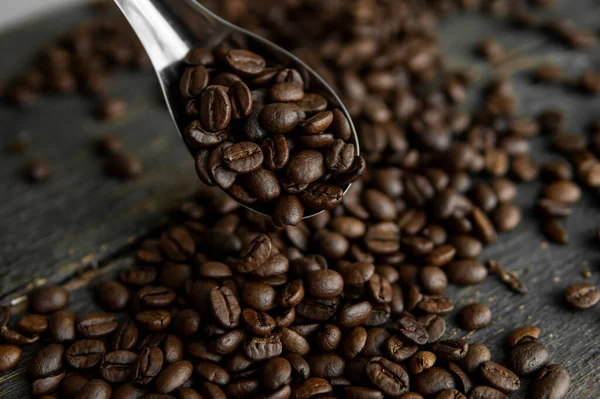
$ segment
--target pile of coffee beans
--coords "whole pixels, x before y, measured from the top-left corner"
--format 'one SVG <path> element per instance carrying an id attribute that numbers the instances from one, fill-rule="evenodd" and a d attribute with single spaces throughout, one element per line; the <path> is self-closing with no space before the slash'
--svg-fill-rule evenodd
<path id="1" fill-rule="evenodd" d="M 444 338 L 446 323 L 444 317 L 453 307 L 451 300 L 442 295 L 446 284 L 444 271 L 433 266 L 421 267 L 420 277 L 410 276 L 411 268 L 357 260 L 347 253 L 342 260 L 341 240 L 370 240 L 363 221 L 339 212 L 309 220 L 304 235 L 298 227 L 276 228 L 269 219 L 241 209 L 234 200 L 214 188 L 196 202 L 185 203 L 160 238 L 143 241 L 136 252 L 137 267 L 123 270 L 117 280 L 100 282 L 95 288 L 95 298 L 102 311 L 78 315 L 65 309 L 70 295 L 63 287 L 44 287 L 30 296 L 30 313 L 12 321 L 7 307 L 0 312 L 4 345 L 0 345 L 0 370 L 14 369 L 22 355 L 21 345 L 44 341 L 44 347 L 35 353 L 27 368 L 34 396 L 51 395 L 62 398 L 337 398 L 506 398 L 521 387 L 521 378 L 533 379 L 531 398 L 563 398 L 569 387 L 569 374 L 559 365 L 551 365 L 548 349 L 537 341 L 542 331 L 531 325 L 512 331 L 506 339 L 508 358 L 506 367 L 494 361 L 486 344 Z M 489 307 L 475 303 L 460 310 L 459 324 L 466 329 L 484 328 L 492 319 Z M 454 268 L 465 284 L 474 279 L 473 261 L 461 260 Z M 454 246 L 444 243 L 431 259 L 448 258 Z M 411 252 L 407 257 L 417 259 Z"/>
<path id="2" fill-rule="evenodd" d="M 195 157 L 197 174 L 205 184 L 219 186 L 244 205 L 263 204 L 259 208 L 269 214 L 278 226 L 296 225 L 302 220 L 306 207 L 316 211 L 332 209 L 342 202 L 344 189 L 365 173 L 365 161 L 357 153 L 357 148 L 351 143 L 352 133 L 349 121 L 341 110 L 331 107 L 326 98 L 310 91 L 309 84 L 298 70 L 281 66 L 253 52 L 223 44 L 212 51 L 200 48 L 191 50 L 185 60 L 189 65 L 181 77 L 180 89 L 190 121 L 182 136 Z"/>

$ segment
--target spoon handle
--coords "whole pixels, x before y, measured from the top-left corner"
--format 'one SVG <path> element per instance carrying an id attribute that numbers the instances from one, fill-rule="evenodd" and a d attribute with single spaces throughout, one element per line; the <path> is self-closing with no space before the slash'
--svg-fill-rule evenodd
<path id="1" fill-rule="evenodd" d="M 159 0 L 114 0 L 136 33 L 145 49 L 154 67 L 158 72 L 163 70 L 174 63 L 179 61 L 186 55 L 190 48 L 189 40 L 182 33 L 181 26 L 173 23 L 173 15 L 170 8 L 166 6 L 166 2 Z"/>

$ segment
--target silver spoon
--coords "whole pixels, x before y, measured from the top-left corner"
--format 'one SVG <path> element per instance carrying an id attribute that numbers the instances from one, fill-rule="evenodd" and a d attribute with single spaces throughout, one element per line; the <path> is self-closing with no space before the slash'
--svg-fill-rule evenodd
<path id="1" fill-rule="evenodd" d="M 310 91 L 321 95 L 327 99 L 330 105 L 341 110 L 349 121 L 352 132 L 351 140 L 355 147 L 357 156 L 360 152 L 357 134 L 347 110 L 332 88 L 314 71 L 294 55 L 260 36 L 245 30 L 215 15 L 195 0 L 114 0 L 136 33 L 145 49 L 157 74 L 169 111 L 180 135 L 184 132 L 189 120 L 185 114 L 185 110 L 179 89 L 180 78 L 186 65 L 183 59 L 192 48 L 199 47 L 212 49 L 233 37 L 243 40 L 249 48 L 287 67 L 294 68 L 302 75 Z M 267 216 L 271 216 L 265 207 L 255 203 L 251 205 L 242 205 L 251 210 Z M 314 216 L 321 211 L 305 209 L 304 219 Z M 350 184 L 344 187 L 344 194 L 349 190 Z"/>

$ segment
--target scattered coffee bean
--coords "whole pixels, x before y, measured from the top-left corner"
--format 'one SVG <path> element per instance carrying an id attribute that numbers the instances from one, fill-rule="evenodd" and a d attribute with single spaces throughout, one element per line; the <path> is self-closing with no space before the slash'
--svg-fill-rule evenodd
<path id="1" fill-rule="evenodd" d="M 588 309 L 596 305 L 600 300 L 600 293 L 592 283 L 582 282 L 573 284 L 564 291 L 564 296 L 565 300 L 569 306 L 575 309 L 582 310 Z"/>
<path id="2" fill-rule="evenodd" d="M 482 328 L 486 326 L 490 323 L 492 314 L 490 308 L 484 304 L 478 303 L 473 303 L 462 308 L 459 312 L 457 316 L 457 320 L 460 327 L 466 330 L 474 330 Z"/>

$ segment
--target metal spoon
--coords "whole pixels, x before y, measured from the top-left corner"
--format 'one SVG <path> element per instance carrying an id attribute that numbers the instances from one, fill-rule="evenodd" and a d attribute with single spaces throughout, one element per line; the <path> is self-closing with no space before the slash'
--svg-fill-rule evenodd
<path id="1" fill-rule="evenodd" d="M 189 121 L 179 89 L 180 78 L 186 65 L 183 59 L 192 48 L 199 47 L 212 49 L 223 42 L 233 39 L 244 42 L 248 48 L 287 67 L 294 68 L 302 75 L 310 91 L 321 95 L 327 99 L 330 105 L 341 110 L 349 121 L 352 132 L 351 141 L 359 155 L 359 145 L 357 135 L 349 114 L 339 98 L 330 86 L 315 72 L 303 62 L 286 50 L 259 36 L 230 23 L 215 15 L 195 0 L 114 0 L 136 33 L 145 49 L 157 74 L 170 113 L 180 135 L 182 135 Z M 265 205 L 257 203 L 243 206 L 268 217 L 270 213 Z M 306 209 L 304 218 L 312 217 L 321 211 Z M 345 194 L 351 185 L 349 185 L 343 188 Z"/>

